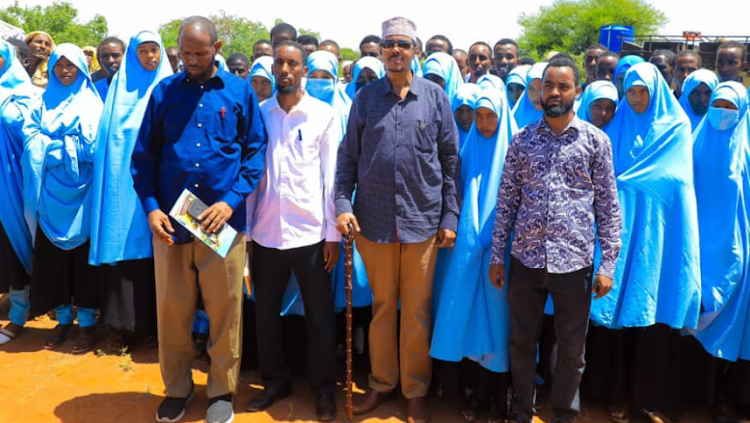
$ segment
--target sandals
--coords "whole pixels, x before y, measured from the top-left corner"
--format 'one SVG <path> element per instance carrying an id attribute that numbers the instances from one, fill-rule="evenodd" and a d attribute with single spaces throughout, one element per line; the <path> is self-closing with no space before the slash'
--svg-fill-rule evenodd
<path id="1" fill-rule="evenodd" d="M 91 351 L 93 349 L 95 342 L 95 334 L 96 326 L 91 327 L 83 327 L 79 328 L 79 333 L 73 345 L 71 352 L 72 354 L 77 355 L 84 354 Z"/>
<path id="2" fill-rule="evenodd" d="M 47 350 L 54 350 L 58 348 L 64 344 L 68 337 L 73 325 L 71 324 L 58 324 L 53 330 L 51 334 L 46 338 L 43 348 Z"/>
<path id="3" fill-rule="evenodd" d="M 129 349 L 129 345 L 125 337 L 122 333 L 116 331 L 110 332 L 107 342 L 107 353 L 113 355 L 118 355 L 126 353 Z"/>
<path id="4" fill-rule="evenodd" d="M 473 422 L 477 420 L 479 415 L 479 402 L 472 398 L 467 398 L 463 408 L 460 413 L 463 418 L 465 422 Z"/>
<path id="5" fill-rule="evenodd" d="M 13 323 L 9 323 L 5 328 L 0 328 L 0 346 L 8 343 L 14 339 L 23 332 L 24 327 Z"/>
<path id="6" fill-rule="evenodd" d="M 501 406 L 499 403 L 497 397 L 490 400 L 488 406 L 488 410 L 486 419 L 486 423 L 505 423 L 507 416 L 507 411 L 501 411 Z"/>
<path id="7" fill-rule="evenodd" d="M 629 420 L 629 415 L 627 407 L 619 407 L 609 406 L 607 413 L 608 418 L 613 422 L 620 423 L 629 423 L 630 419 Z"/>
<path id="8" fill-rule="evenodd" d="M 657 411 L 649 411 L 644 408 L 643 410 L 648 416 L 651 419 L 652 423 L 672 423 L 671 419 L 665 415 Z"/>

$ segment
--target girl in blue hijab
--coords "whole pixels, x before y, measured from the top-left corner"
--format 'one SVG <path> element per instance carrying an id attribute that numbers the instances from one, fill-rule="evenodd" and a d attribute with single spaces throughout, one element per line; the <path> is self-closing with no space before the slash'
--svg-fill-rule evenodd
<path id="1" fill-rule="evenodd" d="M 32 238 L 23 214 L 23 181 L 20 161 L 25 143 L 37 130 L 31 123 L 30 114 L 37 105 L 35 89 L 21 63 L 17 60 L 15 48 L 5 41 L 0 40 L 0 194 L 4 204 L 0 209 L 0 293 L 10 293 L 11 306 L 9 316 L 10 323 L 0 330 L 0 345 L 7 343 L 21 333 L 26 322 L 29 308 L 29 287 L 32 258 Z"/>
<path id="2" fill-rule="evenodd" d="M 259 103 L 274 95 L 276 91 L 275 79 L 272 73 L 273 61 L 273 57 L 269 56 L 262 56 L 254 61 L 249 72 L 248 79 L 257 97 Z"/>
<path id="3" fill-rule="evenodd" d="M 351 101 L 345 93 L 339 89 L 338 82 L 338 60 L 335 55 L 327 51 L 317 51 L 310 54 L 307 59 L 308 72 L 307 77 L 307 82 L 305 86 L 305 91 L 312 96 L 330 105 L 334 110 L 340 125 L 340 135 L 342 139 L 345 132 L 351 105 Z"/>
<path id="4" fill-rule="evenodd" d="M 457 125 L 459 136 L 459 153 L 465 143 L 466 138 L 474 122 L 476 103 L 477 97 L 481 90 L 476 84 L 465 83 L 459 87 L 451 104 L 454 117 Z"/>
<path id="5" fill-rule="evenodd" d="M 92 221 L 89 263 L 93 265 L 114 265 L 106 268 L 108 274 L 105 297 L 107 302 L 103 319 L 109 328 L 116 332 L 110 340 L 110 350 L 119 350 L 126 346 L 120 331 L 135 332 L 145 336 L 156 336 L 152 235 L 146 214 L 134 189 L 132 177 L 129 173 L 131 157 L 152 90 L 160 81 L 173 74 L 159 35 L 149 31 L 142 31 L 131 39 L 119 70 L 111 82 L 98 129 L 92 188 Z"/>
<path id="6" fill-rule="evenodd" d="M 72 308 L 74 298 L 78 308 L 79 335 L 73 347 L 73 353 L 85 353 L 93 347 L 96 310 L 99 306 L 100 270 L 88 264 L 91 217 L 91 189 L 97 129 L 102 111 L 102 102 L 92 82 L 85 57 L 81 49 L 71 44 L 60 44 L 52 53 L 49 60 L 50 76 L 47 88 L 42 97 L 42 105 L 34 112 L 32 119 L 39 127 L 39 133 L 27 142 L 22 160 L 24 183 L 24 211 L 29 228 L 34 236 L 35 252 L 32 267 L 31 307 L 34 314 L 42 314 L 54 308 L 57 315 L 58 325 L 47 339 L 44 348 L 53 349 L 59 347 L 67 338 L 74 320 Z"/>
<path id="7" fill-rule="evenodd" d="M 698 323 L 701 287 L 697 209 L 693 184 L 693 168 L 692 139 L 689 121 L 657 68 L 649 63 L 639 63 L 632 66 L 623 79 L 627 99 L 621 102 L 607 130 L 613 146 L 613 156 L 623 220 L 622 246 L 614 276 L 613 288 L 608 295 L 592 303 L 591 318 L 594 324 L 611 329 L 623 329 L 622 351 L 609 352 L 622 359 L 613 363 L 611 371 L 627 374 L 640 373 L 639 385 L 633 388 L 644 400 L 643 407 L 653 419 L 659 417 L 674 419 L 679 416 L 681 404 L 671 393 L 680 391 L 679 370 L 680 329 L 695 329 Z M 627 397 L 609 398 L 611 418 L 627 416 Z M 627 344 L 633 345 L 634 358 L 625 353 Z M 628 386 L 613 387 L 613 391 L 628 393 Z M 609 380 L 626 380 L 611 376 Z"/>
<path id="8" fill-rule="evenodd" d="M 683 82 L 682 91 L 679 102 L 688 117 L 690 121 L 692 130 L 695 131 L 708 110 L 708 107 L 698 104 L 699 99 L 696 99 L 692 102 L 697 104 L 691 104 L 691 95 L 698 96 L 704 93 L 695 90 L 699 89 L 703 90 L 708 90 L 708 94 L 713 91 L 719 83 L 719 79 L 715 73 L 707 69 L 698 69 L 687 76 Z"/>
<path id="9" fill-rule="evenodd" d="M 728 374 L 740 375 L 740 368 L 750 368 L 750 257 L 748 253 L 750 249 L 750 105 L 745 86 L 736 82 L 725 82 L 718 85 L 711 96 L 709 109 L 703 122 L 694 133 L 694 173 L 700 234 L 702 293 L 702 312 L 695 337 L 710 355 L 717 358 L 713 364 L 722 371 L 712 373 L 717 391 L 729 387 Z M 737 402 L 748 402 L 750 380 L 737 376 Z M 716 410 L 733 410 L 733 405 L 728 398 L 715 397 Z M 717 413 L 715 421 L 720 421 Z"/>
<path id="10" fill-rule="evenodd" d="M 513 108 L 522 95 L 526 88 L 526 77 L 531 66 L 529 65 L 520 65 L 512 69 L 508 75 L 505 82 L 506 82 L 509 104 L 511 108 Z"/>
<path id="11" fill-rule="evenodd" d="M 614 116 L 619 100 L 617 89 L 610 81 L 599 80 L 588 84 L 582 95 L 580 107 L 577 112 L 577 116 L 581 119 L 591 123 L 603 130 L 607 128 Z"/>
<path id="12" fill-rule="evenodd" d="M 435 52 L 428 57 L 423 66 L 423 77 L 432 81 L 441 86 L 445 91 L 450 101 L 454 100 L 457 90 L 463 83 L 463 78 L 457 63 L 451 55 L 443 52 Z"/>
<path id="13" fill-rule="evenodd" d="M 526 77 L 526 89 L 513 108 L 512 112 L 519 129 L 522 129 L 529 124 L 537 121 L 543 117 L 543 110 L 541 104 L 541 85 L 542 77 L 548 62 L 541 62 L 533 65 L 529 70 Z"/>
<path id="14" fill-rule="evenodd" d="M 356 92 L 369 83 L 373 82 L 385 76 L 385 71 L 383 63 L 374 57 L 367 56 L 358 59 L 354 65 L 352 72 L 352 81 L 346 85 L 345 91 L 349 98 L 353 100 Z"/>
<path id="15" fill-rule="evenodd" d="M 478 95 L 476 106 L 476 121 L 469 132 L 465 146 L 462 151 L 461 182 L 463 199 L 455 248 L 442 250 L 435 273 L 434 322 L 431 357 L 450 362 L 459 362 L 466 358 L 479 364 L 486 371 L 497 373 L 507 373 L 509 369 L 508 349 L 509 319 L 506 290 L 497 290 L 488 279 L 489 257 L 491 252 L 493 224 L 496 212 L 497 196 L 507 149 L 517 128 L 511 116 L 505 96 L 494 90 L 482 90 Z M 497 392 L 501 415 L 507 395 L 507 376 L 503 385 Z M 506 416 L 500 415 L 500 422 Z"/>
<path id="16" fill-rule="evenodd" d="M 624 100 L 624 92 L 623 85 L 625 74 L 632 66 L 636 64 L 645 62 L 645 60 L 639 56 L 631 55 L 621 58 L 617 63 L 613 76 L 620 98 Z"/>

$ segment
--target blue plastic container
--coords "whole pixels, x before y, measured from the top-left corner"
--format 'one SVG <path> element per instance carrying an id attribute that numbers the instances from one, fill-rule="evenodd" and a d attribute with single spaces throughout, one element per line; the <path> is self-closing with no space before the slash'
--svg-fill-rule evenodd
<path id="1" fill-rule="evenodd" d="M 622 49 L 622 41 L 628 41 L 633 42 L 634 38 L 634 26 L 618 25 L 606 25 L 601 27 L 600 34 L 599 43 L 607 46 L 609 50 L 620 53 Z"/>

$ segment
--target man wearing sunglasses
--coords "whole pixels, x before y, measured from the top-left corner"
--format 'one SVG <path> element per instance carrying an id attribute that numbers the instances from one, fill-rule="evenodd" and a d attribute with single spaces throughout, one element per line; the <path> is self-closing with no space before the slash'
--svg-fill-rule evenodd
<path id="1" fill-rule="evenodd" d="M 373 315 L 369 336 L 371 367 L 368 393 L 354 404 L 354 414 L 365 414 L 375 409 L 392 395 L 399 384 L 406 401 L 407 423 L 426 423 L 429 418 L 429 407 L 425 400 L 431 377 L 431 360 L 429 355 L 431 332 L 432 284 L 438 248 L 454 246 L 459 212 L 456 186 L 458 134 L 448 97 L 439 86 L 414 75 L 410 65 L 415 53 L 416 26 L 406 18 L 393 18 L 383 23 L 382 55 L 386 70 L 386 76 L 362 88 L 354 99 L 344 141 L 339 150 L 335 192 L 337 227 L 346 236 L 351 225 L 356 233 L 356 244 L 364 262 L 373 296 Z M 401 314 L 400 340 L 397 316 L 400 298 Z M 356 184 L 357 195 L 353 207 L 351 199 Z"/>

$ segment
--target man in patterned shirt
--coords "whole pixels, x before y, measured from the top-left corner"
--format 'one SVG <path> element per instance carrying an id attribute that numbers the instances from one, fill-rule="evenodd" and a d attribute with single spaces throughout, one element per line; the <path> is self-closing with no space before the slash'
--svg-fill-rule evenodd
<path id="1" fill-rule="evenodd" d="M 530 422 L 534 413 L 533 406 L 536 348 L 547 295 L 551 294 L 555 309 L 555 327 L 558 345 L 558 359 L 549 401 L 553 409 L 553 423 L 573 423 L 579 411 L 578 388 L 585 365 L 584 351 L 592 289 L 600 298 L 609 292 L 620 247 L 621 218 L 612 159 L 612 148 L 608 137 L 595 127 L 577 118 L 573 109 L 575 98 L 580 92 L 580 73 L 574 61 L 567 55 L 558 55 L 550 61 L 544 73 L 541 93 L 544 116 L 515 135 L 508 150 L 499 192 L 490 268 L 490 279 L 500 289 L 504 284 L 506 247 L 513 229 L 508 294 L 510 309 L 510 354 L 515 395 L 511 422 L 522 423 Z M 593 259 L 595 240 L 595 224 L 603 257 L 592 287 Z"/>

